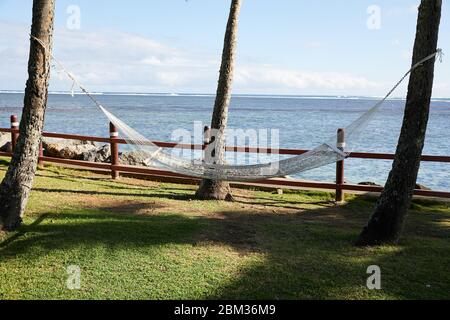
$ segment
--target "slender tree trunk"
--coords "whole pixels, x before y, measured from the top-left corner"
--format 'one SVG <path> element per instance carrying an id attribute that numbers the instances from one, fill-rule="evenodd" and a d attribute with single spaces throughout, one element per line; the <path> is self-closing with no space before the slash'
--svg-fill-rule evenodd
<path id="1" fill-rule="evenodd" d="M 236 50 L 237 45 L 238 19 L 241 4 L 241 0 L 232 0 L 229 17 L 226 30 L 219 78 L 216 97 L 211 125 L 211 140 L 212 148 L 211 157 L 216 164 L 225 164 L 225 131 L 227 126 L 228 114 L 228 108 L 230 103 L 233 79 Z M 196 197 L 200 199 L 209 200 L 213 199 L 218 200 L 232 200 L 231 190 L 228 182 L 208 179 L 204 179 L 196 193 Z"/>
<path id="2" fill-rule="evenodd" d="M 37 167 L 37 163 L 48 95 L 48 85 L 50 73 L 50 54 L 35 40 L 31 39 L 28 67 L 28 79 L 25 90 L 24 105 L 19 131 L 20 135 L 8 170 L 0 186 L 0 213 L 4 230 L 12 230 L 20 226 Z M 31 31 L 31 35 L 41 40 L 51 50 L 53 31 L 55 0 L 33 0 L 33 17 Z"/>
<path id="3" fill-rule="evenodd" d="M 427 124 L 429 116 L 429 110 L 433 84 L 435 59 L 431 59 L 423 65 L 415 69 L 410 77 L 403 124 L 392 169 L 384 189 L 377 203 L 375 212 L 357 240 L 356 244 L 362 246 L 385 244 L 396 244 L 399 239 L 408 210 L 410 206 L 420 165 L 420 161 L 425 139 Z M 422 0 L 419 9 L 416 37 L 413 54 L 413 65 L 436 51 L 441 13 L 442 0 Z"/>

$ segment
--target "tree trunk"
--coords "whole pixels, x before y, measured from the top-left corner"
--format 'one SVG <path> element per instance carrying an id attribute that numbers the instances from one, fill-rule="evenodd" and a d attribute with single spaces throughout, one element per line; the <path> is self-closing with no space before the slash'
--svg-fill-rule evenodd
<path id="1" fill-rule="evenodd" d="M 50 71 L 50 53 L 46 50 L 35 40 L 31 38 L 28 68 L 28 79 L 25 90 L 24 105 L 19 131 L 19 138 L 8 170 L 0 186 L 0 213 L 4 230 L 13 230 L 20 226 L 36 171 L 40 144 L 48 95 L 48 86 Z M 31 31 L 31 35 L 41 40 L 51 50 L 53 31 L 55 0 L 33 0 L 33 15 Z"/>
<path id="2" fill-rule="evenodd" d="M 385 244 L 394 244 L 398 242 L 411 201 L 416 182 L 419 169 L 429 115 L 429 110 L 433 84 L 435 59 L 431 59 L 413 71 L 410 77 L 404 117 L 393 166 L 384 189 L 377 203 L 375 211 L 356 243 L 360 246 L 365 246 Z M 413 54 L 413 65 L 436 51 L 441 13 L 442 0 L 422 0 L 419 11 L 416 36 Z"/>
<path id="3" fill-rule="evenodd" d="M 226 30 L 219 78 L 214 108 L 211 125 L 211 153 L 212 162 L 216 164 L 225 164 L 225 131 L 227 126 L 228 114 L 228 108 L 230 103 L 234 70 L 235 58 L 237 42 L 238 22 L 238 18 L 240 10 L 241 0 L 232 0 L 229 17 Z M 232 200 L 231 190 L 228 182 L 208 179 L 204 179 L 196 193 L 196 198 L 207 200 Z"/>

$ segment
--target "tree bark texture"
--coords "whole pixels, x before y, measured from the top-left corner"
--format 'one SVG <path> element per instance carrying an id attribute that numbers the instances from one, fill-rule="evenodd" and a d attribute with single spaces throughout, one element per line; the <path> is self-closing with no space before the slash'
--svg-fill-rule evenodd
<path id="1" fill-rule="evenodd" d="M 39 145 L 41 141 L 48 95 L 48 89 L 50 73 L 50 54 L 53 32 L 55 0 L 33 0 L 33 13 L 31 35 L 39 39 L 48 47 L 47 51 L 35 40 L 30 38 L 30 47 L 28 67 L 28 79 L 26 85 L 23 110 L 19 130 L 19 138 L 11 162 L 4 179 L 0 186 L 0 214 L 4 230 L 13 230 L 20 226 L 36 171 L 39 152 Z"/>
<path id="2" fill-rule="evenodd" d="M 403 122 L 393 165 L 384 189 L 378 201 L 374 212 L 367 225 L 363 230 L 355 245 L 366 246 L 388 244 L 396 244 L 399 239 L 410 204 L 418 175 L 429 115 L 430 103 L 433 85 L 435 59 L 431 59 L 412 71 L 410 78 Z M 436 53 L 441 13 L 442 0 L 422 0 L 419 9 L 416 36 L 413 53 L 413 65 L 431 54 Z"/>
<path id="3" fill-rule="evenodd" d="M 211 142 L 213 144 L 211 156 L 215 164 L 225 164 L 225 131 L 227 126 L 228 114 L 228 110 L 231 98 L 233 78 L 237 43 L 238 25 L 238 20 L 241 4 L 241 0 L 232 0 L 229 17 L 226 30 L 219 78 L 211 126 L 212 131 Z M 231 190 L 228 182 L 206 179 L 204 179 L 196 193 L 196 198 L 207 200 L 232 200 Z"/>

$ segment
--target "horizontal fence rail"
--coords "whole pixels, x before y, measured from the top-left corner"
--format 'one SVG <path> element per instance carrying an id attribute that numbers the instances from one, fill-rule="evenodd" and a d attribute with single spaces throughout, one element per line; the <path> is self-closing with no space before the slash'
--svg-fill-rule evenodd
<path id="1" fill-rule="evenodd" d="M 110 123 L 110 138 L 48 132 L 43 132 L 43 137 L 72 140 L 95 142 L 109 144 L 111 148 L 111 163 L 89 162 L 88 161 L 67 159 L 44 156 L 41 143 L 40 150 L 39 162 L 41 166 L 44 162 L 109 171 L 114 179 L 118 178 L 120 172 L 140 175 L 144 175 L 162 178 L 172 178 L 180 182 L 189 183 L 198 183 L 200 179 L 168 171 L 145 167 L 123 165 L 119 164 L 119 145 L 133 143 L 119 137 L 115 126 Z M 344 172 L 344 161 L 339 161 L 336 166 L 336 182 L 315 182 L 278 178 L 254 181 L 250 183 L 238 183 L 240 184 L 269 186 L 273 187 L 323 189 L 336 191 L 336 202 L 344 202 L 344 191 L 380 193 L 384 187 L 373 185 L 357 185 L 345 183 Z M 288 149 L 284 148 L 278 149 L 247 147 L 226 147 L 226 151 L 231 152 L 288 155 L 302 155 L 310 150 Z M 205 138 L 205 144 L 181 144 L 170 142 L 153 141 L 152 143 L 158 147 L 197 150 L 205 150 L 209 139 Z M 380 160 L 394 160 L 394 154 L 386 153 L 352 152 L 348 158 Z M 11 133 L 11 145 L 14 150 L 19 134 L 17 116 L 11 116 L 11 128 L 0 128 L 0 132 Z M 418 196 L 450 198 L 450 192 L 429 190 L 414 190 L 414 194 Z M 450 156 L 423 155 L 421 161 L 427 162 L 450 163 Z M 0 152 L 0 156 L 12 157 L 12 152 Z"/>
<path id="2" fill-rule="evenodd" d="M 44 132 L 42 137 L 72 140 L 98 142 L 110 144 L 112 143 L 121 144 L 131 144 L 127 140 L 119 138 L 111 138 L 60 133 Z M 286 148 L 274 149 L 266 148 L 227 146 L 226 149 L 227 152 L 233 152 L 265 154 L 294 155 L 301 155 L 311 150 L 301 149 L 290 149 Z M 349 158 L 381 160 L 394 160 L 395 154 L 385 153 L 359 152 L 351 152 Z M 207 146 L 198 144 L 182 144 L 170 142 L 152 141 L 152 144 L 164 148 L 172 148 L 196 150 L 204 150 Z M 450 156 L 422 155 L 421 161 L 428 162 L 450 163 Z M 0 128 L 0 132 L 19 134 L 19 129 Z"/>

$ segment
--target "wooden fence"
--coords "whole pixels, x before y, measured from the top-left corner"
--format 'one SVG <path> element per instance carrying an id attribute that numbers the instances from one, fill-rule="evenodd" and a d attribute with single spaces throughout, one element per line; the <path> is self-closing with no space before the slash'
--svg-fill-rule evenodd
<path id="1" fill-rule="evenodd" d="M 135 166 L 121 165 L 119 159 L 119 146 L 128 142 L 124 139 L 119 138 L 118 132 L 114 125 L 110 123 L 110 137 L 85 136 L 81 135 L 44 132 L 43 137 L 105 143 L 111 146 L 111 163 L 104 163 L 48 157 L 44 156 L 41 143 L 39 161 L 41 165 L 45 162 L 110 171 L 113 179 L 117 179 L 121 172 L 142 175 L 171 178 L 186 183 L 198 183 L 199 179 L 168 171 L 151 168 Z M 383 188 L 375 185 L 358 185 L 345 183 L 345 160 L 336 163 L 336 182 L 313 182 L 279 178 L 255 181 L 250 184 L 289 188 L 303 188 L 335 190 L 337 203 L 344 201 L 344 191 L 369 192 L 381 192 Z M 279 149 L 244 147 L 226 147 L 227 152 L 255 153 L 289 155 L 300 155 L 305 153 L 309 150 L 295 149 Z M 205 127 L 205 143 L 201 145 L 191 144 L 182 144 L 156 141 L 152 143 L 163 148 L 177 148 L 195 150 L 204 150 L 208 141 L 208 134 L 209 130 Z M 372 153 L 352 152 L 349 158 L 384 160 L 394 160 L 394 154 L 382 153 Z M 14 150 L 19 134 L 19 123 L 16 115 L 11 116 L 11 128 L 0 128 L 0 132 L 6 132 L 11 134 L 11 145 Z M 422 190 L 415 190 L 414 194 L 420 196 L 444 198 L 450 198 L 450 192 L 446 191 Z M 450 163 L 450 156 L 422 155 L 422 162 Z M 345 142 L 343 129 L 338 129 L 338 147 L 343 146 Z M 12 156 L 11 152 L 0 152 L 0 156 Z"/>

